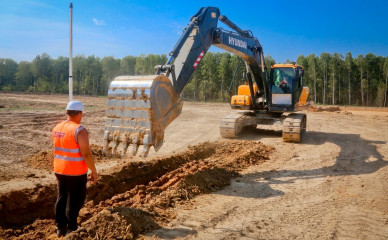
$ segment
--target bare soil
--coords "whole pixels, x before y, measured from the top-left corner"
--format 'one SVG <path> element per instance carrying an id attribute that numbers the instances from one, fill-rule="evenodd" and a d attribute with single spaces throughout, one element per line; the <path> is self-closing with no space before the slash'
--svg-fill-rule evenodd
<path id="1" fill-rule="evenodd" d="M 280 130 L 247 129 L 238 140 L 220 140 L 218 127 L 220 119 L 231 111 L 228 104 L 185 102 L 182 114 L 166 129 L 164 145 L 158 153 L 152 152 L 146 160 L 136 157 L 107 156 L 102 152 L 105 98 L 89 97 L 76 97 L 85 103 L 87 112 L 82 122 L 91 134 L 92 147 L 100 177 L 98 185 L 88 185 L 87 202 L 80 213 L 80 229 L 65 238 L 70 239 L 304 239 L 388 239 L 388 190 L 385 183 L 388 179 L 388 108 L 365 108 L 334 106 L 316 106 L 307 113 L 307 131 L 301 144 L 283 143 Z M 51 130 L 55 124 L 65 118 L 64 111 L 68 97 L 64 95 L 29 95 L 0 93 L 0 166 L 0 239 L 56 239 L 53 211 L 56 195 L 56 185 L 52 170 Z"/>

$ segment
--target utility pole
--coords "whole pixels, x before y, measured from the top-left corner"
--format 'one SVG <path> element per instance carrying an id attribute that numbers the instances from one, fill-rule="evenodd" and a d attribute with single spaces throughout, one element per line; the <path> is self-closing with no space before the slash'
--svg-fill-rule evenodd
<path id="1" fill-rule="evenodd" d="M 69 49 L 69 102 L 72 101 L 73 97 L 73 74 L 72 57 L 72 19 L 73 5 L 74 4 L 70 3 L 70 24 Z"/>

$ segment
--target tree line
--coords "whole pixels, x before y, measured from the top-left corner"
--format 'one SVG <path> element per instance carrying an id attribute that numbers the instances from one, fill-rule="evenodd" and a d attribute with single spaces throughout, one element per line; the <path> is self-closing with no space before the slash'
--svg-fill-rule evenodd
<path id="1" fill-rule="evenodd" d="M 158 64 L 164 63 L 168 60 L 166 55 L 160 55 L 148 54 L 150 55 L 131 56 L 127 56 L 122 59 L 117 59 L 113 57 L 108 57 L 100 58 L 93 55 L 87 57 L 80 55 L 73 58 L 73 92 L 77 95 L 107 95 L 108 90 L 110 83 L 116 76 L 123 75 L 146 75 L 155 73 L 154 66 Z M 41 93 L 68 93 L 69 69 L 69 59 L 65 57 L 59 57 L 53 60 L 48 54 L 44 53 L 36 56 L 32 62 L 22 61 L 18 63 L 11 59 L 0 58 L 0 91 L 11 91 Z"/>
<path id="2" fill-rule="evenodd" d="M 306 57 L 302 55 L 297 58 L 297 63 L 303 66 L 305 70 L 305 82 L 311 91 L 310 99 L 317 103 L 339 105 L 353 105 L 370 106 L 387 107 L 388 68 L 388 57 L 376 56 L 375 54 L 369 53 L 364 56 L 359 54 L 355 59 L 350 52 L 346 53 L 345 57 L 339 53 L 332 54 L 323 52 L 319 57 L 313 54 Z"/>
<path id="3" fill-rule="evenodd" d="M 323 53 L 319 56 L 312 54 L 307 56 L 301 55 L 297 58 L 297 63 L 305 68 L 304 84 L 310 88 L 310 100 L 322 104 L 376 106 L 387 106 L 388 66 L 388 57 L 377 56 L 371 53 L 354 58 L 349 51 L 345 57 L 339 53 Z M 111 81 L 118 75 L 144 75 L 155 74 L 154 65 L 163 64 L 168 60 L 166 55 L 145 54 L 138 56 L 127 56 L 121 59 L 110 57 L 99 58 L 93 55 L 88 57 L 80 55 L 73 58 L 73 90 L 75 95 L 106 95 Z M 0 58 L 0 91 L 32 92 L 37 93 L 68 93 L 69 63 L 68 58 L 60 57 L 53 59 L 47 54 L 43 53 L 30 62 L 26 61 L 17 62 L 8 58 Z M 245 65 L 243 60 L 239 57 L 230 53 L 208 52 L 202 60 L 182 94 L 182 98 L 198 101 L 211 101 L 228 102 L 231 96 L 237 93 L 237 87 L 245 81 Z M 267 71 L 276 62 L 270 55 L 265 56 Z"/>

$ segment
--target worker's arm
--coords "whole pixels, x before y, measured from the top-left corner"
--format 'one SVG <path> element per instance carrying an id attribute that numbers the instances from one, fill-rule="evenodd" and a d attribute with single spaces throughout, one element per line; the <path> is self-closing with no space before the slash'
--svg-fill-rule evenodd
<path id="1" fill-rule="evenodd" d="M 90 170 L 92 171 L 91 178 L 92 182 L 95 184 L 97 181 L 98 177 L 96 168 L 94 162 L 92 153 L 90 149 L 89 140 L 89 134 L 85 128 L 84 128 L 77 134 L 77 138 L 80 149 L 80 151 L 83 157 L 85 162 Z"/>

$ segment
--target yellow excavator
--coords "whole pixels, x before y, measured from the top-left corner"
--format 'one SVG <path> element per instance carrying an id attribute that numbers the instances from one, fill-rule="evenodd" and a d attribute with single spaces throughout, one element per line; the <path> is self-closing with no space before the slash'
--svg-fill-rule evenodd
<path id="1" fill-rule="evenodd" d="M 263 49 L 258 39 L 248 30 L 243 30 L 237 26 L 225 16 L 220 14 L 219 8 L 213 7 L 203 7 L 193 16 L 170 54 L 166 64 L 155 66 L 156 74 L 147 76 L 119 76 L 112 81 L 109 88 L 106 114 L 107 116 L 104 133 L 105 151 L 111 148 L 114 154 L 120 146 L 123 156 L 127 152 L 128 146 L 132 148 L 132 156 L 136 155 L 140 146 L 143 148 L 141 156 L 146 157 L 151 147 L 157 151 L 163 146 L 164 132 L 165 128 L 181 114 L 183 103 L 180 94 L 189 81 L 192 75 L 203 57 L 212 45 L 228 51 L 241 57 L 245 62 L 247 81 L 244 85 L 238 86 L 238 95 L 231 97 L 231 108 L 237 110 L 221 119 L 220 128 L 221 136 L 227 138 L 236 138 L 244 127 L 251 126 L 255 127 L 259 124 L 283 124 L 283 141 L 299 142 L 306 127 L 306 114 L 295 112 L 308 108 L 309 89 L 302 85 L 304 71 L 303 67 L 294 63 L 272 65 L 269 75 L 265 66 Z M 229 26 L 232 30 L 227 30 L 217 27 L 218 20 Z"/>

